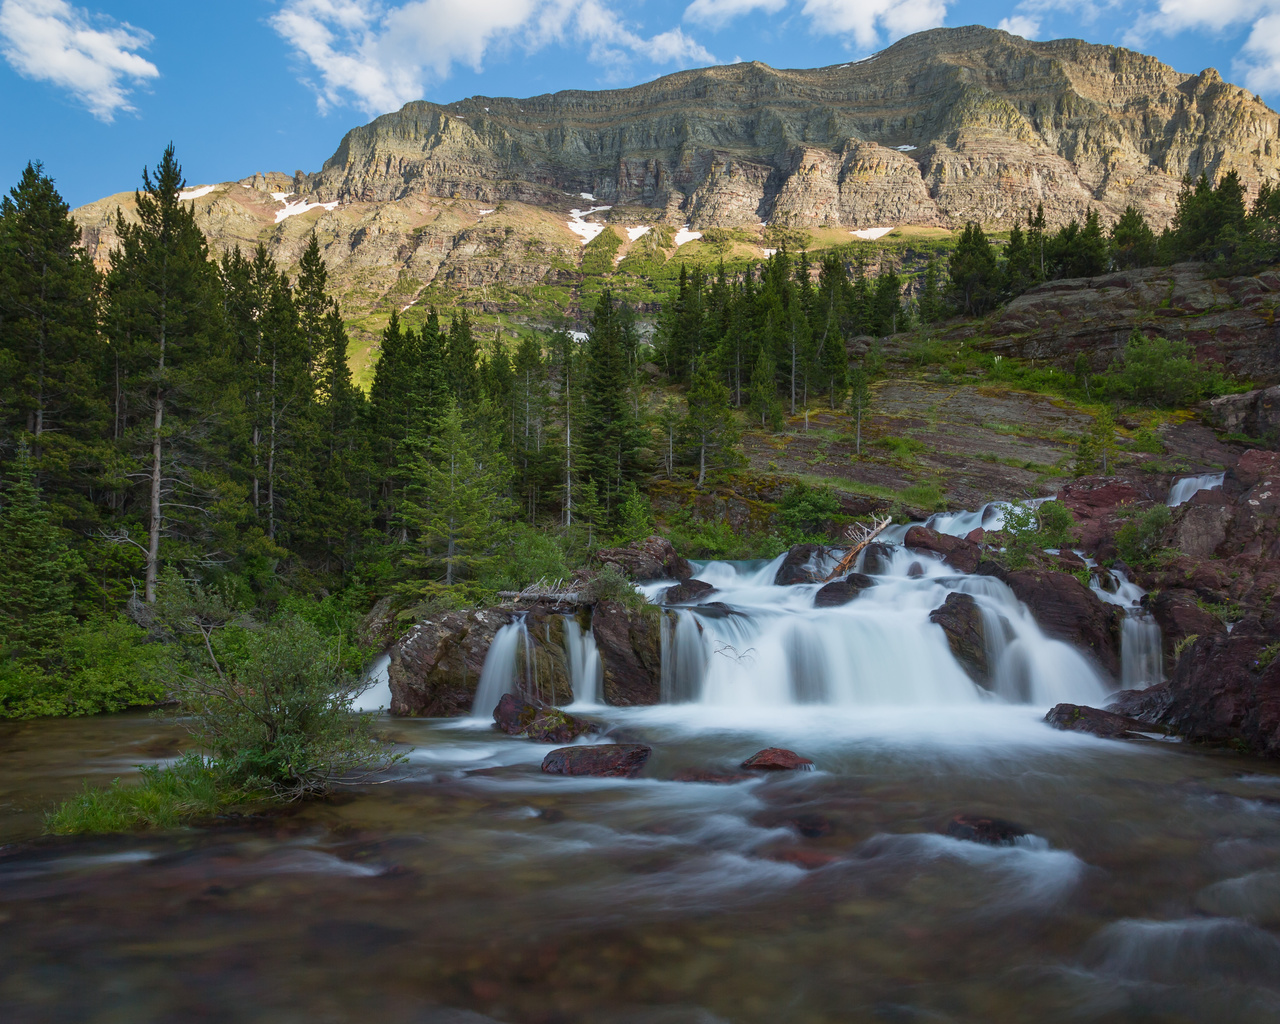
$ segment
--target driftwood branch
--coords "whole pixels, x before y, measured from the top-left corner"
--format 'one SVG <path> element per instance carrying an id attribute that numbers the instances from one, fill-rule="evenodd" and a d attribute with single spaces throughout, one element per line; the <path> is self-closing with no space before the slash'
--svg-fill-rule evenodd
<path id="1" fill-rule="evenodd" d="M 891 517 L 886 517 L 874 526 L 856 524 L 847 528 L 846 535 L 853 544 L 835 568 L 822 582 L 828 582 L 851 572 L 859 554 L 892 523 Z"/>

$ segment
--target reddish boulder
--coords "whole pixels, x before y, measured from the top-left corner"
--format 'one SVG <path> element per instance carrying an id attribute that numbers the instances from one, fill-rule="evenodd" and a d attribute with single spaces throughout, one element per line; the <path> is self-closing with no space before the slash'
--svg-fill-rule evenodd
<path id="1" fill-rule="evenodd" d="M 990 680 L 990 668 L 987 657 L 985 627 L 981 613 L 974 598 L 965 594 L 951 592 L 940 607 L 930 612 L 930 621 L 940 626 L 945 634 L 953 655 L 971 678 L 981 686 L 988 687 Z"/>
<path id="2" fill-rule="evenodd" d="M 1118 607 L 1104 603 L 1074 576 L 1066 573 L 1027 569 L 1007 573 L 1005 580 L 1019 600 L 1028 606 L 1034 618 L 1046 635 L 1066 642 L 1092 655 L 1101 668 L 1113 677 L 1118 677 L 1120 662 L 1120 645 L 1123 615 Z"/>
<path id="3" fill-rule="evenodd" d="M 449 611 L 414 625 L 390 650 L 389 678 L 392 714 L 432 717 L 470 715 L 482 669 L 491 643 L 498 630 L 511 621 L 511 613 L 499 610 Z"/>
<path id="4" fill-rule="evenodd" d="M 1112 537 L 1120 522 L 1115 513 L 1119 506 L 1133 503 L 1148 504 L 1150 499 L 1128 483 L 1096 478 L 1083 480 L 1067 485 L 1059 493 L 1056 499 L 1067 506 L 1075 516 L 1077 533 L 1085 550 L 1094 551 L 1105 541 Z"/>
<path id="5" fill-rule="evenodd" d="M 664 591 L 661 599 L 664 604 L 671 605 L 690 603 L 700 598 L 715 592 L 715 587 L 703 581 L 693 579 L 689 579 Z"/>
<path id="6" fill-rule="evenodd" d="M 869 576 L 859 573 L 852 573 L 844 578 L 830 582 L 816 592 L 814 602 L 815 607 L 834 607 L 846 604 L 858 596 L 864 590 L 876 584 Z"/>
<path id="7" fill-rule="evenodd" d="M 941 533 L 920 525 L 915 525 L 908 530 L 904 538 L 903 545 L 912 550 L 933 552 L 939 555 L 945 563 L 962 573 L 973 573 L 977 568 L 981 560 L 981 549 L 978 544 L 970 540 Z"/>
<path id="8" fill-rule="evenodd" d="M 1244 492 L 1271 481 L 1280 485 L 1280 453 L 1269 451 L 1250 449 L 1241 455 L 1236 465 L 1228 473 L 1224 486 Z"/>
<path id="9" fill-rule="evenodd" d="M 661 680 L 661 613 L 655 608 L 629 607 L 617 601 L 600 601 L 594 607 L 592 617 L 592 631 L 602 663 L 604 703 L 616 706 L 651 705 L 660 701 Z"/>
<path id="10" fill-rule="evenodd" d="M 1044 720 L 1053 727 L 1063 731 L 1076 731 L 1087 732 L 1105 738 L 1136 738 L 1139 733 L 1150 730 L 1150 726 L 1119 714 L 1086 706 L 1063 703 L 1057 705 L 1048 712 Z"/>
<path id="11" fill-rule="evenodd" d="M 866 547 L 861 555 L 863 573 L 870 575 L 883 575 L 889 571 L 893 556 L 893 550 L 890 545 L 880 542 L 873 542 Z"/>
<path id="12" fill-rule="evenodd" d="M 603 744 L 588 746 L 569 746 L 550 751 L 543 760 L 541 769 L 544 773 L 557 775 L 578 776 L 634 778 L 642 772 L 652 752 L 652 747 L 640 744 Z"/>
<path id="13" fill-rule="evenodd" d="M 1000 819 L 971 814 L 959 814 L 950 819 L 940 831 L 944 834 L 957 839 L 995 846 L 1005 846 L 1012 845 L 1020 838 L 1028 834 L 1026 829 L 1016 824 Z"/>
<path id="14" fill-rule="evenodd" d="M 786 770 L 811 770 L 814 764 L 812 760 L 802 757 L 794 752 L 783 748 L 767 748 L 756 753 L 741 764 L 742 769 L 771 771 Z"/>
<path id="15" fill-rule="evenodd" d="M 670 579 L 688 580 L 694 574 L 692 565 L 676 553 L 670 541 L 657 536 L 651 536 L 642 541 L 637 541 L 620 548 L 602 549 L 596 555 L 602 565 L 614 565 L 625 575 L 635 580 Z"/>

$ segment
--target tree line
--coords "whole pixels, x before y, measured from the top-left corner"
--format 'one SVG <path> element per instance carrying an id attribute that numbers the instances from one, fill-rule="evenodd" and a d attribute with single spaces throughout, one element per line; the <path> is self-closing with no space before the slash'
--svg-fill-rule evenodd
<path id="1" fill-rule="evenodd" d="M 1233 169 L 1214 184 L 1206 174 L 1184 180 L 1172 222 L 1158 235 L 1134 206 L 1129 206 L 1107 232 L 1096 210 L 1088 210 L 1083 225 L 1073 220 L 1053 232 L 1048 231 L 1042 205 L 1027 215 L 1025 226 L 1015 223 L 1006 246 L 996 247 L 977 223 L 967 223 L 947 264 L 945 282 L 936 261 L 927 268 L 918 303 L 919 320 L 928 323 L 953 315 L 979 315 L 1045 281 L 1099 276 L 1114 271 L 1191 261 L 1205 263 L 1213 273 L 1246 273 L 1280 261 L 1280 189 L 1264 181 L 1251 205 L 1237 173 Z"/>

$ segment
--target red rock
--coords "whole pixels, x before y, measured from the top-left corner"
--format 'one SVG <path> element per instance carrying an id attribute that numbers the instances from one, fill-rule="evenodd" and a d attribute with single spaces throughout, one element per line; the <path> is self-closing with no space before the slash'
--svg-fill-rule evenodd
<path id="1" fill-rule="evenodd" d="M 1150 726 L 1119 714 L 1086 706 L 1062 703 L 1051 709 L 1045 717 L 1047 723 L 1058 730 L 1087 732 L 1105 738 L 1135 738 L 1138 733 L 1150 730 Z"/>
<path id="2" fill-rule="evenodd" d="M 602 663 L 604 703 L 615 706 L 651 705 L 659 702 L 661 673 L 661 620 L 614 601 L 600 601 L 593 607 L 591 628 Z"/>
<path id="3" fill-rule="evenodd" d="M 820 581 L 825 573 L 819 574 L 818 565 L 827 549 L 820 544 L 799 544 L 792 547 L 775 574 L 774 584 L 778 586 L 786 586 Z"/>
<path id="4" fill-rule="evenodd" d="M 945 563 L 962 573 L 973 573 L 977 568 L 981 559 L 981 550 L 978 544 L 966 538 L 961 538 L 939 533 L 926 527 L 915 525 L 907 531 L 903 543 L 908 549 L 929 551 L 940 555 Z"/>
<path id="5" fill-rule="evenodd" d="M 1011 845 L 1019 838 L 1028 834 L 1026 829 L 1018 825 L 1001 819 L 969 814 L 959 814 L 950 819 L 940 831 L 953 838 L 994 846 Z"/>
<path id="6" fill-rule="evenodd" d="M 846 578 L 827 583 L 815 593 L 814 603 L 815 607 L 834 607 L 846 604 L 858 596 L 863 590 L 875 585 L 870 577 L 860 573 L 851 573 Z"/>
<path id="7" fill-rule="evenodd" d="M 748 774 L 720 771 L 712 769 L 704 769 L 692 768 L 679 771 L 673 777 L 673 781 L 716 784 L 730 784 L 751 779 L 755 776 Z"/>
<path id="8" fill-rule="evenodd" d="M 742 769 L 759 770 L 810 770 L 815 762 L 784 748 L 767 748 L 758 752 L 741 764 Z"/>
<path id="9" fill-rule="evenodd" d="M 1219 616 L 1200 608 L 1195 591 L 1180 589 L 1162 589 L 1151 602 L 1153 615 L 1162 632 L 1164 651 L 1166 657 L 1171 663 L 1174 649 L 1179 642 L 1189 636 L 1205 636 L 1226 633 L 1225 626 Z"/>
<path id="10" fill-rule="evenodd" d="M 1101 668 L 1113 677 L 1118 677 L 1120 665 L 1120 646 L 1122 615 L 1119 608 L 1106 604 L 1071 574 L 1038 570 L 1020 570 L 1006 574 L 1005 580 L 1019 600 L 1025 603 L 1046 635 L 1069 643 L 1094 657 Z"/>
<path id="11" fill-rule="evenodd" d="M 569 746 L 550 751 L 543 760 L 541 770 L 548 774 L 577 776 L 634 778 L 642 772 L 652 752 L 651 746 L 638 744 L 603 744 L 587 746 Z"/>
<path id="12" fill-rule="evenodd" d="M 690 563 L 676 553 L 670 541 L 655 535 L 620 548 L 602 549 L 597 554 L 598 560 L 604 565 L 612 564 L 629 577 L 638 580 L 646 580 L 668 578 L 686 580 L 693 576 L 693 569 Z"/>
<path id="13" fill-rule="evenodd" d="M 715 587 L 703 581 L 690 579 L 680 584 L 671 587 L 663 592 L 661 599 L 664 604 L 672 605 L 689 603 L 715 592 Z"/>
<path id="14" fill-rule="evenodd" d="M 966 535 L 965 539 L 972 543 L 980 544 L 984 541 L 985 535 L 985 530 L 980 527 L 971 531 Z"/>
<path id="15" fill-rule="evenodd" d="M 824 867 L 841 859 L 838 855 L 822 851 L 802 848 L 793 848 L 773 851 L 766 854 L 767 859 L 779 862 L 789 863 L 807 870 L 813 870 Z"/>

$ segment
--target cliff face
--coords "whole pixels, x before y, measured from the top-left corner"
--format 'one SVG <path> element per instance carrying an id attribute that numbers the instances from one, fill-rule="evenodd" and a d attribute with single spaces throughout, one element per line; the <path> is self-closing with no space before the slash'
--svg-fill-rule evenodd
<path id="1" fill-rule="evenodd" d="M 850 240 L 849 231 L 866 227 L 954 227 L 971 219 L 1005 225 L 1042 202 L 1051 225 L 1082 216 L 1091 205 L 1112 220 L 1131 202 L 1159 229 L 1170 218 L 1183 175 L 1236 169 L 1252 191 L 1263 180 L 1280 180 L 1277 114 L 1210 70 L 1188 77 L 1140 53 L 1075 41 L 1033 42 L 983 27 L 919 33 L 858 64 L 784 72 L 756 63 L 683 72 L 632 89 L 547 95 L 522 100 L 476 97 L 446 107 L 418 101 L 349 133 L 318 173 L 270 174 L 190 190 L 197 219 L 217 250 L 264 244 L 282 267 L 293 268 L 314 231 L 355 339 L 352 368 L 367 381 L 377 335 L 393 307 L 413 321 L 443 288 L 466 295 L 473 312 L 494 316 L 569 316 L 585 237 L 608 221 L 622 238 L 619 260 L 655 224 L 737 228 L 736 255 L 762 259 L 768 250 L 761 224 L 813 231 L 812 249 Z M 102 265 L 115 245 L 115 211 L 134 219 L 132 193 L 113 196 L 74 211 L 87 248 Z M 697 235 L 662 233 L 668 256 Z M 546 309 L 528 309 L 541 288 Z"/>
<path id="2" fill-rule="evenodd" d="M 1132 202 L 1159 226 L 1169 219 L 1182 175 L 1236 169 L 1250 186 L 1280 177 L 1277 116 L 1252 94 L 1222 81 L 1213 69 L 1189 77 L 1134 51 L 1076 41 L 1030 42 L 1000 31 L 973 27 L 921 32 L 862 62 L 818 69 L 779 71 L 756 62 L 684 72 L 626 90 L 560 93 L 524 99 L 476 97 L 446 106 L 418 101 L 350 132 L 320 173 L 302 177 L 297 186 L 328 201 L 396 201 L 415 194 L 543 205 L 588 192 L 601 204 L 655 207 L 669 223 L 689 221 L 695 227 L 753 225 L 761 221 L 795 227 L 1006 222 L 1042 201 L 1052 223 L 1081 215 L 1090 204 L 1114 216 Z"/>

